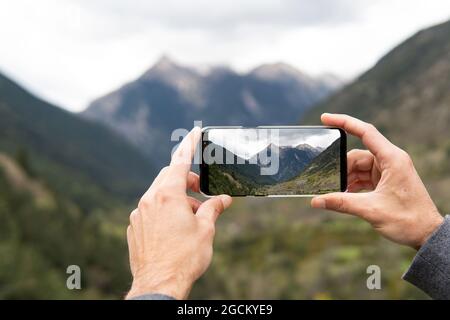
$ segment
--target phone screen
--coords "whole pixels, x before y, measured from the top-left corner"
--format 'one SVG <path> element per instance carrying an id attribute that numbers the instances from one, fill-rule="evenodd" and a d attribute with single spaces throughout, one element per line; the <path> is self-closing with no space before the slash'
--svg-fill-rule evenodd
<path id="1" fill-rule="evenodd" d="M 202 151 L 200 169 L 200 187 L 202 192 L 207 195 L 227 194 L 231 196 L 308 196 L 343 191 L 347 189 L 346 148 L 346 135 L 344 131 L 338 128 L 318 127 L 261 127 L 255 128 L 209 127 L 203 130 L 202 137 Z"/>

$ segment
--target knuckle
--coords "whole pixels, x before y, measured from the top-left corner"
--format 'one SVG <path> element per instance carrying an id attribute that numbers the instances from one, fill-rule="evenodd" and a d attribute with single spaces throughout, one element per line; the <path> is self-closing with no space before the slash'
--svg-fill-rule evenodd
<path id="1" fill-rule="evenodd" d="M 205 233 L 207 237 L 213 237 L 215 234 L 215 226 L 213 222 L 209 221 L 208 222 L 204 224 L 206 225 L 204 227 Z"/>
<path id="2" fill-rule="evenodd" d="M 167 172 L 169 168 L 169 166 L 166 166 L 162 168 L 160 172 L 160 174 L 163 174 Z"/>
<path id="3" fill-rule="evenodd" d="M 134 210 L 130 213 L 129 220 L 131 225 L 136 223 L 136 221 L 138 217 L 138 210 Z M 127 231 L 129 231 L 130 227 L 128 227 Z"/>
<path id="4" fill-rule="evenodd" d="M 405 166 L 409 167 L 413 167 L 413 163 L 412 159 L 408 153 L 402 149 L 397 147 L 396 154 L 396 156 L 399 161 L 398 160 L 398 165 L 404 168 Z"/>
<path id="5" fill-rule="evenodd" d="M 373 131 L 377 131 L 377 128 L 371 123 L 367 123 L 367 126 L 368 130 Z"/>
<path id="6" fill-rule="evenodd" d="M 377 129 L 372 123 L 367 123 L 366 122 L 365 127 L 366 134 L 372 134 L 379 131 Z"/>
<path id="7" fill-rule="evenodd" d="M 412 165 L 413 162 L 411 157 L 406 151 L 402 150 L 401 151 L 402 157 L 404 162 L 406 163 L 404 164 Z"/>
<path id="8" fill-rule="evenodd" d="M 154 198 L 156 202 L 156 203 L 161 204 L 166 203 L 171 197 L 170 191 L 166 189 L 168 188 L 158 188 L 156 191 L 155 189 Z"/>
<path id="9" fill-rule="evenodd" d="M 356 148 L 351 150 L 347 153 L 350 154 L 356 154 L 358 153 L 366 151 L 361 149 Z"/>
<path id="10" fill-rule="evenodd" d="M 338 197 L 335 201 L 335 207 L 337 211 L 347 212 L 345 211 L 347 211 L 346 204 L 343 198 L 342 197 Z"/>
<path id="11" fill-rule="evenodd" d="M 344 202 L 342 198 L 339 198 L 337 201 L 337 210 L 340 211 L 345 211 L 345 206 Z"/>
<path id="12" fill-rule="evenodd" d="M 151 202 L 148 196 L 147 195 L 143 195 L 145 196 L 142 196 L 138 203 L 138 209 L 141 210 L 147 210 L 150 206 Z"/>
<path id="13" fill-rule="evenodd" d="M 217 204 L 214 208 L 216 214 L 218 215 L 225 210 L 224 205 L 222 201 L 223 200 L 218 199 Z"/>

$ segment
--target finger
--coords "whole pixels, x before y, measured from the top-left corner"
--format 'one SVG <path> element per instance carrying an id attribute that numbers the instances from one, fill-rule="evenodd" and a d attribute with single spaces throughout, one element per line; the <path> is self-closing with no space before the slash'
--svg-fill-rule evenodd
<path id="1" fill-rule="evenodd" d="M 193 172 L 189 172 L 187 180 L 187 189 L 192 191 L 198 193 L 200 189 L 200 180 L 199 175 Z M 144 197 L 148 197 L 152 194 L 151 193 L 158 185 L 162 183 L 167 175 L 167 174 L 169 167 L 164 167 L 160 172 L 144 195 Z"/>
<path id="2" fill-rule="evenodd" d="M 360 138 L 362 142 L 375 157 L 383 158 L 383 160 L 389 160 L 392 153 L 395 149 L 395 146 L 378 131 L 373 125 L 347 115 L 341 114 L 333 114 L 325 113 L 320 117 L 324 125 L 339 127 L 343 129 L 350 134 Z"/>
<path id="3" fill-rule="evenodd" d="M 366 150 L 353 149 L 347 153 L 347 170 L 349 174 L 353 171 L 370 171 L 372 168 L 374 161 L 374 157 L 372 153 L 370 151 Z"/>
<path id="4" fill-rule="evenodd" d="M 169 168 L 168 166 L 162 168 L 157 176 L 152 183 L 150 187 L 155 186 L 161 183 L 164 179 L 165 178 Z"/>
<path id="5" fill-rule="evenodd" d="M 201 136 L 201 129 L 198 127 L 194 127 L 191 131 L 183 140 L 180 144 L 176 151 L 173 153 L 171 163 L 168 170 L 166 177 L 163 183 L 164 184 L 174 189 L 174 191 L 178 191 L 185 192 L 187 187 L 187 178 L 191 168 L 192 160 L 194 156 L 196 148 Z"/>
<path id="6" fill-rule="evenodd" d="M 371 182 L 372 180 L 372 173 L 369 171 L 354 171 L 350 173 L 347 178 L 348 182 L 349 185 L 355 182 L 361 181 L 362 182 Z"/>
<path id="7" fill-rule="evenodd" d="M 313 208 L 324 209 L 345 213 L 357 216 L 366 219 L 369 214 L 370 202 L 370 198 L 368 193 L 344 193 L 341 192 L 337 193 L 332 193 L 312 198 L 311 204 Z"/>
<path id="8" fill-rule="evenodd" d="M 202 204 L 203 203 L 199 200 L 189 196 L 188 195 L 187 199 L 191 207 L 193 212 L 196 214 L 199 208 Z"/>
<path id="9" fill-rule="evenodd" d="M 232 198 L 227 195 L 221 195 L 210 199 L 206 201 L 198 208 L 197 215 L 199 218 L 203 218 L 215 223 L 218 217 L 224 210 L 230 206 L 232 202 Z"/>
<path id="10" fill-rule="evenodd" d="M 374 190 L 374 186 L 373 186 L 372 182 L 368 181 L 357 181 L 348 185 L 347 191 L 350 192 L 354 193 L 359 192 L 364 190 L 366 191 L 370 191 Z"/>
<path id="11" fill-rule="evenodd" d="M 200 180 L 199 175 L 193 172 L 189 172 L 187 182 L 187 189 L 192 191 L 198 193 L 200 189 Z"/>
<path id="12" fill-rule="evenodd" d="M 129 259 L 131 272 L 134 278 L 135 272 L 135 266 L 137 259 L 137 252 L 135 235 L 131 226 L 127 226 L 127 239 L 129 254 Z"/>
<path id="13" fill-rule="evenodd" d="M 161 170 L 148 189 L 144 194 L 143 197 L 148 197 L 154 189 L 163 182 L 167 174 L 168 170 L 169 167 L 167 166 L 161 169 Z"/>

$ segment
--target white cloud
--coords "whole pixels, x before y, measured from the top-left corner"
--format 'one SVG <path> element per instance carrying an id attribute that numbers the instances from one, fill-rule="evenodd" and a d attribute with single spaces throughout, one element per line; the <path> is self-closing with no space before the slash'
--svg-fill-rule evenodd
<path id="1" fill-rule="evenodd" d="M 45 98 L 71 110 L 81 110 L 93 99 L 140 75 L 164 52 L 185 64 L 229 64 L 242 71 L 265 62 L 284 61 L 312 74 L 333 72 L 345 77 L 352 77 L 369 67 L 384 53 L 417 30 L 450 18 L 450 1 L 446 0 L 325 0 L 273 0 L 219 1 L 195 0 L 191 1 L 173 0 L 158 1 L 140 0 L 16 0 L 0 2 L 0 69 Z"/>
<path id="2" fill-rule="evenodd" d="M 249 159 L 272 143 L 280 147 L 294 147 L 300 144 L 308 144 L 314 147 L 320 147 L 324 149 L 329 146 L 340 137 L 340 132 L 336 129 L 324 129 L 320 128 L 310 129 L 292 129 L 294 128 L 276 129 L 221 129 L 218 128 L 207 131 L 208 134 L 206 139 L 217 145 L 224 147 L 228 150 L 244 159 Z"/>

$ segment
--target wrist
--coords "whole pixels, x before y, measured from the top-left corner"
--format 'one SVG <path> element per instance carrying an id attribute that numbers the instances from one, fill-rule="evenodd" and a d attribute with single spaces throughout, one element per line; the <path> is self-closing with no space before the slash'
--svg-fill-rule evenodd
<path id="1" fill-rule="evenodd" d="M 427 226 L 428 227 L 424 230 L 424 234 L 418 242 L 418 245 L 415 246 L 415 249 L 418 250 L 423 246 L 437 229 L 443 224 L 444 220 L 444 219 L 437 211 L 433 218 Z"/>
<path id="2" fill-rule="evenodd" d="M 142 275 L 136 275 L 134 279 L 130 290 L 126 297 L 128 299 L 146 294 L 161 294 L 169 296 L 174 298 L 178 300 L 182 300 L 187 298 L 189 294 L 190 290 L 192 286 L 192 281 L 188 281 L 187 279 L 183 279 L 183 277 L 178 277 L 174 276 L 154 277 L 149 274 L 144 274 Z"/>

